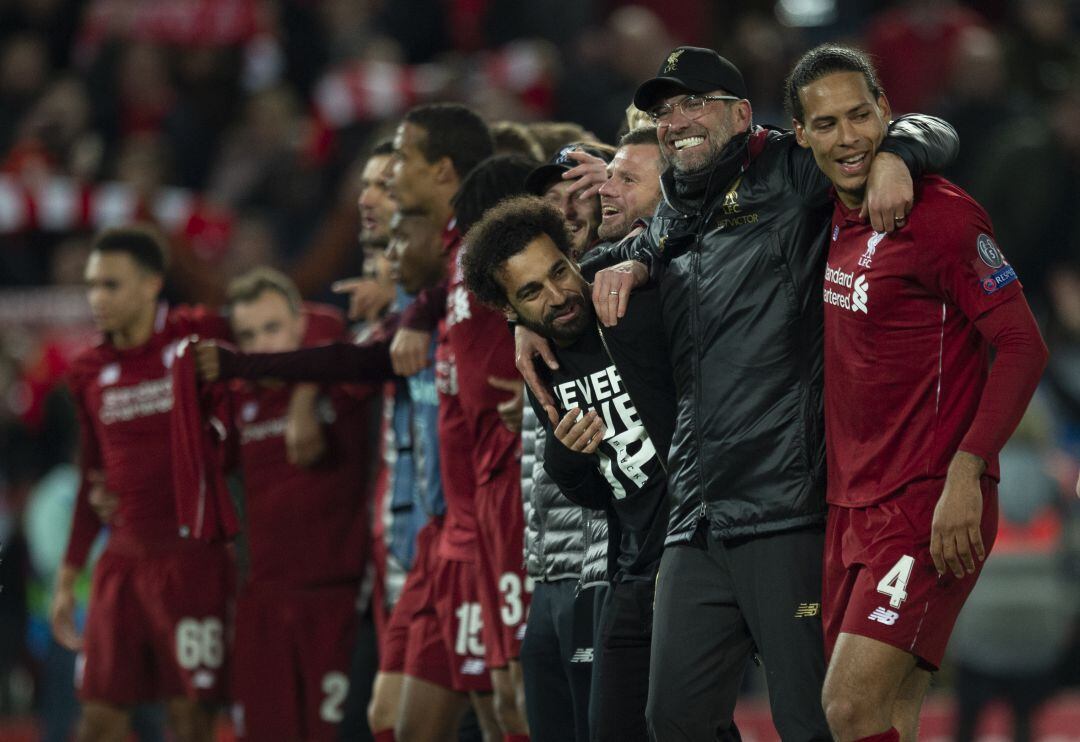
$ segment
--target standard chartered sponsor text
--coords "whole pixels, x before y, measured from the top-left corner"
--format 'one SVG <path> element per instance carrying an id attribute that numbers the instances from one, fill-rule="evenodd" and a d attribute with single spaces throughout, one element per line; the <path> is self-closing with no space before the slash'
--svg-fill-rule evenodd
<path id="1" fill-rule="evenodd" d="M 163 378 L 141 382 L 132 386 L 111 388 L 103 391 L 101 409 L 99 415 L 101 422 L 106 425 L 167 412 L 171 410 L 173 405 L 172 382 L 170 375 Z"/>

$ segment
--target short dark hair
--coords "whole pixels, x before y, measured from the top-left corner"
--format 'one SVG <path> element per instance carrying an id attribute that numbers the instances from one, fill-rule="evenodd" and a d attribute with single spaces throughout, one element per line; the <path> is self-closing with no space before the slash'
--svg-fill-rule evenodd
<path id="1" fill-rule="evenodd" d="M 572 122 L 550 121 L 536 121 L 527 125 L 528 130 L 539 143 L 543 154 L 543 160 L 547 160 L 555 156 L 557 152 L 570 143 L 583 141 L 598 142 L 598 139 L 579 124 Z"/>
<path id="2" fill-rule="evenodd" d="M 375 143 L 372 147 L 368 155 L 368 159 L 377 156 L 385 156 L 393 154 L 393 143 L 392 139 L 382 139 Z"/>
<path id="3" fill-rule="evenodd" d="M 799 92 L 803 88 L 829 74 L 840 72 L 855 72 L 863 75 L 871 95 L 876 99 L 884 93 L 877 72 L 868 54 L 860 50 L 835 44 L 823 44 L 805 53 L 795 66 L 785 81 L 785 105 L 792 118 L 802 123 L 805 114 Z"/>
<path id="4" fill-rule="evenodd" d="M 493 136 L 496 153 L 503 154 L 519 154 L 533 159 L 538 162 L 544 159 L 543 152 L 540 143 L 525 124 L 512 121 L 499 121 L 491 124 L 490 128 Z"/>
<path id="5" fill-rule="evenodd" d="M 261 266 L 253 269 L 231 281 L 226 291 L 227 301 L 230 307 L 255 301 L 264 293 L 269 291 L 278 293 L 285 298 L 293 314 L 300 314 L 302 307 L 302 299 L 294 282 L 280 271 L 265 266 Z"/>
<path id="6" fill-rule="evenodd" d="M 624 146 L 643 145 L 650 144 L 659 148 L 659 143 L 656 126 L 647 126 L 633 129 L 625 133 L 620 139 L 618 145 L 620 148 Z"/>
<path id="7" fill-rule="evenodd" d="M 505 198 L 526 193 L 525 179 L 536 166 L 536 162 L 529 158 L 514 154 L 491 156 L 478 164 L 463 180 L 452 200 L 452 204 L 457 222 L 456 227 L 464 235 L 481 219 L 485 212 Z"/>
<path id="8" fill-rule="evenodd" d="M 553 205 L 536 196 L 528 195 L 505 200 L 486 212 L 481 220 L 468 233 L 462 255 L 462 267 L 466 286 L 485 304 L 500 309 L 508 306 L 509 300 L 497 277 L 507 260 L 523 251 L 527 245 L 541 235 L 547 235 L 564 255 L 570 255 L 571 245 L 563 214 Z"/>
<path id="9" fill-rule="evenodd" d="M 98 234 L 91 244 L 91 252 L 108 253 L 123 253 L 129 255 L 138 266 L 157 275 L 164 275 L 168 269 L 169 255 L 166 242 L 157 229 L 147 224 L 136 224 L 127 226 L 110 228 Z"/>
<path id="10" fill-rule="evenodd" d="M 424 130 L 426 137 L 417 145 L 428 163 L 433 163 L 443 157 L 448 157 L 451 161 L 459 180 L 463 179 L 478 163 L 494 153 L 494 142 L 488 126 L 476 112 L 466 106 L 455 103 L 438 103 L 412 108 L 406 113 L 403 120 Z"/>

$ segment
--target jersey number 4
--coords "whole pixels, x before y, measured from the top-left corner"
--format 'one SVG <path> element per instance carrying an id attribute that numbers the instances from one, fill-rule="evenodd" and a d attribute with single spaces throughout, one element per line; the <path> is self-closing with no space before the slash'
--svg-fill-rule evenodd
<path id="1" fill-rule="evenodd" d="M 879 582 L 877 586 L 877 591 L 889 597 L 890 606 L 898 609 L 907 598 L 906 588 L 909 581 L 914 563 L 914 558 L 904 554 Z"/>

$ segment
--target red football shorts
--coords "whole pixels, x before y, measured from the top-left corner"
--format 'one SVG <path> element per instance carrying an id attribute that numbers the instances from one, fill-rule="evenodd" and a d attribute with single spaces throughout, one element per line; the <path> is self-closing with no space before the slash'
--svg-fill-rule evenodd
<path id="1" fill-rule="evenodd" d="M 436 553 L 440 535 L 442 519 L 438 518 L 424 525 L 417 533 L 415 554 L 413 564 L 380 638 L 380 671 L 390 673 L 403 673 L 405 668 L 409 635 L 416 616 L 424 608 L 438 558 Z M 441 643 L 441 633 L 435 630 L 435 635 Z"/>
<path id="2" fill-rule="evenodd" d="M 478 533 L 478 558 L 476 562 L 479 597 L 484 628 L 483 637 L 488 665 L 492 668 L 506 667 L 508 661 L 519 657 L 532 591 L 532 581 L 526 574 L 523 553 L 524 523 L 519 466 L 513 465 L 501 471 L 492 479 L 478 487 L 476 497 Z"/>
<path id="3" fill-rule="evenodd" d="M 76 684 L 81 699 L 122 706 L 180 697 L 209 702 L 224 701 L 226 688 L 226 616 L 233 583 L 232 561 L 223 546 L 178 540 L 176 544 L 135 554 L 108 547 L 96 565 L 93 576 L 83 652 L 77 670 Z"/>
<path id="4" fill-rule="evenodd" d="M 421 606 L 414 614 L 409 630 L 405 667 L 405 674 L 460 692 L 491 692 L 490 678 L 484 657 L 479 604 L 476 595 L 475 565 L 469 563 L 447 560 L 439 555 L 440 549 L 437 543 L 431 550 L 430 576 Z"/>
<path id="5" fill-rule="evenodd" d="M 976 572 L 957 580 L 950 570 L 939 578 L 929 551 L 933 513 L 944 484 L 942 479 L 916 485 L 882 502 L 862 508 L 830 507 L 827 524 L 823 583 L 823 610 L 826 658 L 830 658 L 840 632 L 844 632 L 872 638 L 914 655 L 924 669 L 935 670 L 939 667 L 956 620 L 981 571 L 982 562 L 975 558 Z M 983 508 L 981 531 L 986 553 L 990 552 L 997 531 L 998 513 L 996 482 L 982 478 Z"/>
<path id="6" fill-rule="evenodd" d="M 248 588 L 237 597 L 233 684 L 234 696 L 233 719 L 238 739 L 261 740 L 277 739 L 336 740 L 349 687 L 349 668 L 358 622 L 357 602 L 358 586 L 313 588 Z"/>

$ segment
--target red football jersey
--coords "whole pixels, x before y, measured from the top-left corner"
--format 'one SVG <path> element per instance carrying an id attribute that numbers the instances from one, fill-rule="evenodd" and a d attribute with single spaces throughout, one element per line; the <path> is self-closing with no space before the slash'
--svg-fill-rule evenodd
<path id="1" fill-rule="evenodd" d="M 495 406 L 507 398 L 507 393 L 490 386 L 487 377 L 516 378 L 513 341 L 503 316 L 482 305 L 465 287 L 459 261 L 461 239 L 451 227 L 446 236 L 450 272 L 445 315 L 440 324 L 436 360 L 436 382 L 440 393 L 439 426 L 441 466 L 447 509 L 441 548 L 442 556 L 459 561 L 474 561 L 476 544 L 475 489 L 516 456 L 521 438 L 504 427 Z"/>
<path id="2" fill-rule="evenodd" d="M 137 348 L 117 349 L 107 340 L 81 354 L 74 362 L 67 378 L 75 401 L 81 429 L 80 462 L 83 476 L 65 562 L 80 568 L 101 526 L 88 501 L 88 472 L 103 472 L 106 488 L 120 498 L 111 526 L 110 549 L 141 548 L 172 544 L 179 538 L 172 481 L 169 416 L 174 401 L 170 368 L 178 342 L 191 335 L 219 339 L 229 336 L 226 320 L 201 308 L 179 307 L 170 311 L 162 304 L 155 319 L 154 333 L 148 341 Z"/>
<path id="3" fill-rule="evenodd" d="M 858 221 L 858 210 L 849 210 L 836 201 L 824 285 L 825 345 L 825 398 L 829 504 L 858 507 L 882 500 L 921 480 L 942 480 L 977 412 L 989 369 L 989 346 L 973 324 L 982 314 L 1022 290 L 1016 275 L 996 245 L 989 219 L 983 209 L 958 187 L 939 177 L 927 176 L 916 185 L 916 204 L 905 227 L 888 235 Z M 998 479 L 998 460 L 994 454 L 987 462 L 986 474 Z"/>
<path id="4" fill-rule="evenodd" d="M 369 473 L 372 451 L 367 434 L 370 425 L 372 388 L 336 385 L 321 393 L 315 405 L 328 444 L 324 458 L 311 468 L 301 468 L 288 463 L 284 436 L 293 385 L 269 387 L 244 382 L 231 383 L 227 402 L 231 447 L 243 478 L 245 525 L 250 557 L 249 581 L 265 586 L 311 587 L 360 582 L 369 546 Z"/>

